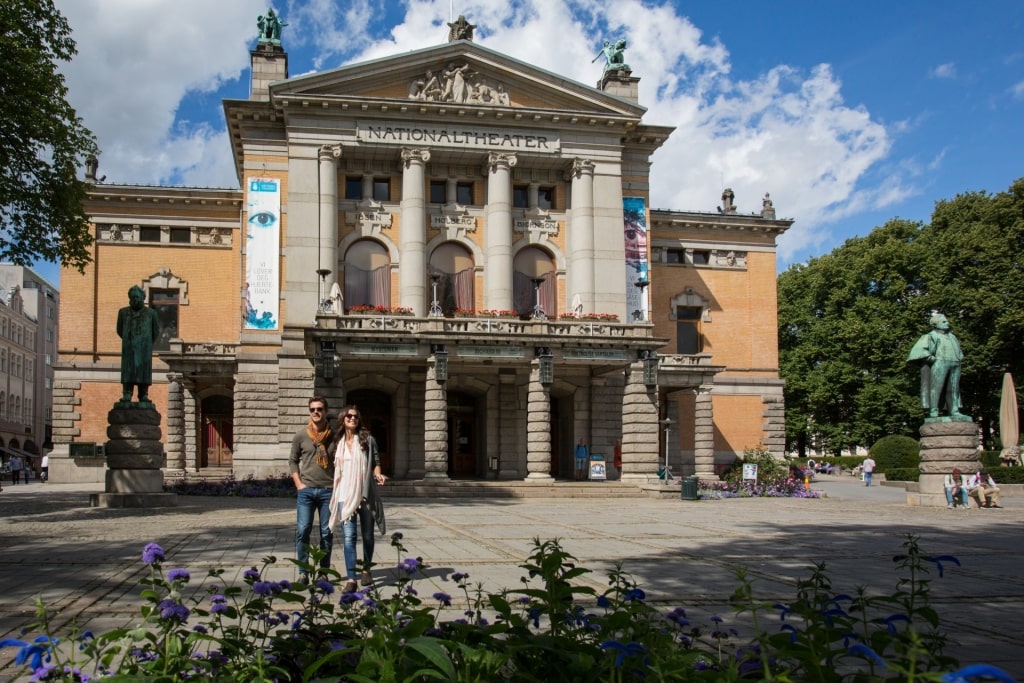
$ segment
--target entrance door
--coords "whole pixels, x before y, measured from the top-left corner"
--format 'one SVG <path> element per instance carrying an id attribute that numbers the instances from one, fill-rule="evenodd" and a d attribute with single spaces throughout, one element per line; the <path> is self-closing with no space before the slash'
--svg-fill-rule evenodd
<path id="1" fill-rule="evenodd" d="M 390 477 L 393 476 L 393 455 L 390 437 L 392 428 L 391 407 L 391 401 L 389 396 L 381 392 L 370 390 L 358 390 L 350 392 L 347 396 L 347 403 L 356 406 L 361 414 L 363 425 L 369 429 L 377 444 L 381 465 L 382 473 Z"/>
<path id="2" fill-rule="evenodd" d="M 202 401 L 202 425 L 201 462 L 197 464 L 201 468 L 231 468 L 233 460 L 233 403 L 230 398 L 222 396 L 212 396 Z"/>
<path id="3" fill-rule="evenodd" d="M 470 396 L 453 392 L 448 395 L 448 473 L 450 477 L 472 477 L 478 475 L 477 460 L 477 439 L 476 418 L 477 414 L 475 402 Z"/>

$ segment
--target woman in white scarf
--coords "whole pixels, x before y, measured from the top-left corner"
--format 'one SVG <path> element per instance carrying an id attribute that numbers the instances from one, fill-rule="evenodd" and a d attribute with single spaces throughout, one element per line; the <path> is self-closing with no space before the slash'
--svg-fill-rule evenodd
<path id="1" fill-rule="evenodd" d="M 376 515 L 378 526 L 383 527 L 383 515 L 377 487 L 384 484 L 386 478 L 381 472 L 376 442 L 362 424 L 361 415 L 356 407 L 349 405 L 342 410 L 339 416 L 340 437 L 336 448 L 332 495 L 330 503 L 331 515 L 329 525 L 332 530 L 336 529 L 340 521 L 343 534 L 343 547 L 347 580 L 343 590 L 348 594 L 358 589 L 356 577 L 356 517 L 358 517 L 363 546 L 363 568 L 361 582 L 363 586 L 373 585 L 369 568 L 372 563 L 374 548 L 373 528 Z"/>

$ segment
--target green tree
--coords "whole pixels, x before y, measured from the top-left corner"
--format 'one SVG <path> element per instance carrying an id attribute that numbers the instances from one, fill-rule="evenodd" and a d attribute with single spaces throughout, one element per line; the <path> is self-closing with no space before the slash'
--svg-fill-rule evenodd
<path id="1" fill-rule="evenodd" d="M 802 452 L 812 440 L 820 449 L 834 451 L 871 444 L 884 435 L 916 436 L 924 415 L 918 402 L 918 375 L 905 359 L 911 345 L 928 327 L 930 312 L 937 309 L 947 315 L 965 353 L 960 384 L 964 411 L 981 424 L 986 444 L 993 446 L 1003 372 L 1024 378 L 1024 358 L 1018 353 L 1024 342 L 1024 182 L 1023 178 L 999 195 L 975 192 L 937 203 L 929 226 L 895 219 L 864 237 L 853 238 L 829 254 L 790 268 L 779 276 L 780 371 L 786 382 L 787 445 Z"/>
<path id="2" fill-rule="evenodd" d="M 94 137 L 68 103 L 64 76 L 58 72 L 58 62 L 67 62 L 77 53 L 70 26 L 51 0 L 3 0 L 0 4 L 0 61 L 4 72 L 0 82 L 0 198 L 0 259 L 27 266 L 38 260 L 58 261 L 81 270 L 90 261 L 89 246 L 93 240 L 82 204 L 86 196 L 86 184 L 76 176 L 87 158 L 98 153 Z"/>

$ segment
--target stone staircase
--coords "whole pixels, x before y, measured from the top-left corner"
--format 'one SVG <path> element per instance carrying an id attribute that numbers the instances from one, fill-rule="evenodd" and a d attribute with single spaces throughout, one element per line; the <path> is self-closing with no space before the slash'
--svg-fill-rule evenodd
<path id="1" fill-rule="evenodd" d="M 164 480 L 165 484 L 189 482 L 220 482 L 232 476 L 232 469 L 229 467 L 225 468 L 205 468 L 198 471 L 164 470 Z"/>
<path id="2" fill-rule="evenodd" d="M 591 481 L 579 482 L 557 481 L 553 482 L 470 480 L 452 480 L 428 483 L 421 480 L 389 480 L 382 490 L 383 498 L 555 498 L 559 499 L 632 498 L 642 498 L 648 495 L 637 485 L 612 481 Z"/>

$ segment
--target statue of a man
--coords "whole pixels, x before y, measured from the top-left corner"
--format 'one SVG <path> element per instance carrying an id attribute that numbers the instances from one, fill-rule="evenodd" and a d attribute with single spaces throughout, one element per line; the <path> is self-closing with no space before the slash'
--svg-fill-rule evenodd
<path id="1" fill-rule="evenodd" d="M 159 319 L 156 311 L 144 305 L 144 291 L 136 284 L 129 289 L 129 306 L 119 309 L 116 328 L 118 336 L 122 338 L 121 371 L 121 381 L 123 389 L 122 401 L 131 402 L 134 385 L 138 387 L 138 402 L 149 401 L 148 390 L 152 382 L 152 360 L 153 346 L 160 333 Z"/>
<path id="2" fill-rule="evenodd" d="M 933 329 L 918 340 L 912 348 L 907 358 L 908 362 L 916 361 L 921 363 L 921 405 L 933 419 L 942 413 L 955 418 L 966 417 L 960 413 L 961 404 L 959 384 L 963 354 L 958 339 L 950 330 L 950 325 L 945 315 L 934 310 L 929 322 Z"/>
<path id="3" fill-rule="evenodd" d="M 627 41 L 624 39 L 620 39 L 614 42 L 605 40 L 600 53 L 592 60 L 592 64 L 604 55 L 606 62 L 604 70 L 607 71 L 630 70 L 629 65 L 624 62 L 624 52 L 627 46 Z"/>

